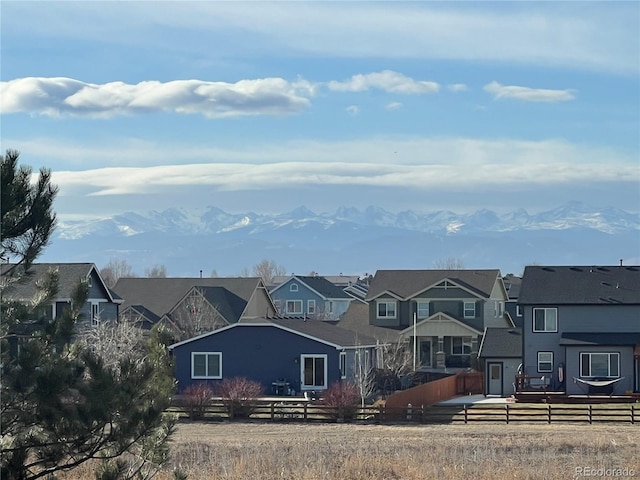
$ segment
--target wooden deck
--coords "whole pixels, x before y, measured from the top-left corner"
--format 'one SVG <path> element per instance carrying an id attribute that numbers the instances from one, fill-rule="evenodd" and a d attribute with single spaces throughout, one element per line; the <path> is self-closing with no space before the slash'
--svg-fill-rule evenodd
<path id="1" fill-rule="evenodd" d="M 640 393 L 634 393 L 627 395 L 568 395 L 564 392 L 546 391 L 539 390 L 535 391 L 521 391 L 514 394 L 515 401 L 523 403 L 588 403 L 592 404 L 603 403 L 629 403 L 640 402 Z"/>

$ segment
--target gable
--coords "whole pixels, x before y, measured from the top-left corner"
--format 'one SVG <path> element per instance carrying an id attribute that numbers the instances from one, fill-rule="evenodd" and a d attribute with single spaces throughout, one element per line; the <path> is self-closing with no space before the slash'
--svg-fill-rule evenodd
<path id="1" fill-rule="evenodd" d="M 442 313 L 437 313 L 416 323 L 415 330 L 413 325 L 403 330 L 400 334 L 404 337 L 414 336 L 414 331 L 417 336 L 474 336 L 481 335 L 481 332 L 450 316 Z"/>

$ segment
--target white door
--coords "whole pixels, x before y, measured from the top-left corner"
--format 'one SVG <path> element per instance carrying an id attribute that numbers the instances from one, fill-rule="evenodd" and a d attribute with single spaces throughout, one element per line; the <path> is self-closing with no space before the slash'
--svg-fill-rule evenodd
<path id="1" fill-rule="evenodd" d="M 496 395 L 503 396 L 503 364 L 500 362 L 490 362 L 487 364 L 488 378 L 488 395 Z"/>

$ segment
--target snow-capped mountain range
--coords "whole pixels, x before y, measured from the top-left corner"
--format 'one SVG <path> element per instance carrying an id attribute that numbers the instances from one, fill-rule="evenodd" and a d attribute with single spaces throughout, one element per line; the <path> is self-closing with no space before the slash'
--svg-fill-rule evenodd
<path id="1" fill-rule="evenodd" d="M 292 272 L 305 274 L 312 270 L 322 274 L 374 272 L 377 268 L 434 268 L 434 262 L 449 258 L 461 259 L 467 268 L 500 268 L 517 274 L 526 263 L 552 264 L 616 264 L 621 259 L 628 263 L 640 263 L 640 215 L 613 208 L 595 208 L 576 202 L 533 215 L 522 209 L 503 214 L 484 209 L 468 214 L 459 214 L 449 211 L 418 213 L 411 211 L 393 213 L 372 205 L 364 210 L 344 206 L 331 213 L 316 213 L 303 206 L 282 214 L 228 213 L 213 206 L 198 211 L 174 208 L 159 212 L 136 213 L 130 212 L 94 220 L 59 221 L 53 241 L 39 261 L 93 261 L 99 268 L 113 258 L 126 260 L 140 274 L 153 265 L 165 265 L 172 276 L 204 274 L 235 275 L 266 258 L 275 261 Z"/>

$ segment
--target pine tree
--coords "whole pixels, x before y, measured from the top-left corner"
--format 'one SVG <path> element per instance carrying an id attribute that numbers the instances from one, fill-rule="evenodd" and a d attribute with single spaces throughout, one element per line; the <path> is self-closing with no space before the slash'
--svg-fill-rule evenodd
<path id="1" fill-rule="evenodd" d="M 75 326 L 88 294 L 88 283 L 79 281 L 68 307 L 55 318 L 50 318 L 43 307 L 51 302 L 57 290 L 58 276 L 54 268 L 38 285 L 38 294 L 27 303 L 7 298 L 7 290 L 13 282 L 22 281 L 29 273 L 29 267 L 47 244 L 56 222 L 51 206 L 57 190 L 50 182 L 49 171 L 42 169 L 39 181 L 33 185 L 29 183 L 30 168 L 17 166 L 18 152 L 8 151 L 2 159 L 2 254 L 16 261 L 3 267 L 0 286 L 1 328 L 1 404 L 0 477 L 4 480 L 21 480 L 53 477 L 54 472 L 71 469 L 93 459 L 101 460 L 101 470 L 96 473 L 96 478 L 147 478 L 168 460 L 168 440 L 173 430 L 173 421 L 164 414 L 173 389 L 166 352 L 155 335 L 145 355 L 137 358 L 124 358 L 110 366 L 95 352 L 75 340 Z"/>

